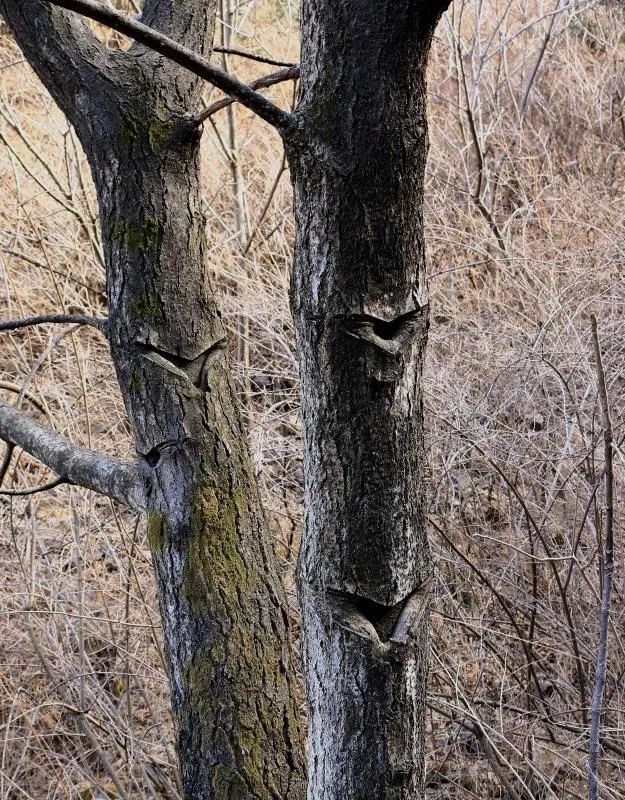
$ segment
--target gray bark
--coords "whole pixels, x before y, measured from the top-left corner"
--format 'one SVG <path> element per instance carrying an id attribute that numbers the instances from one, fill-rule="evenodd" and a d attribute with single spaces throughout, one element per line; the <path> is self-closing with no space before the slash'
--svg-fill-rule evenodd
<path id="1" fill-rule="evenodd" d="M 292 298 L 300 362 L 305 459 L 305 529 L 299 568 L 304 656 L 310 711 L 308 800 L 411 800 L 423 796 L 425 684 L 427 665 L 427 581 L 431 568 L 425 526 L 421 373 L 428 322 L 422 211 L 424 172 L 427 154 L 426 65 L 433 30 L 446 4 L 398 0 L 304 0 L 301 12 L 301 101 L 297 111 L 298 129 L 285 138 L 294 182 L 297 233 Z"/>
<path id="2" fill-rule="evenodd" d="M 113 458 L 106 457 L 89 449 L 78 446 L 48 428 L 41 425 L 19 410 L 0 400 L 0 439 L 18 446 L 56 472 L 68 482 L 75 483 L 111 497 L 124 504 L 138 511 L 144 510 L 144 491 L 136 465 Z"/>
<path id="3" fill-rule="evenodd" d="M 77 130 L 90 163 L 98 196 L 106 261 L 109 316 L 107 330 L 113 358 L 134 435 L 148 514 L 148 531 L 158 585 L 184 794 L 186 800 L 297 800 L 303 793 L 301 743 L 290 658 L 289 625 L 285 601 L 250 461 L 226 359 L 225 333 L 208 280 L 207 249 L 200 201 L 199 131 L 193 122 L 201 86 L 197 77 L 137 44 L 127 53 L 105 51 L 80 22 L 38 0 L 0 0 L 0 9 L 28 59 Z M 144 20 L 204 56 L 210 53 L 215 15 L 214 0 L 147 0 Z"/>

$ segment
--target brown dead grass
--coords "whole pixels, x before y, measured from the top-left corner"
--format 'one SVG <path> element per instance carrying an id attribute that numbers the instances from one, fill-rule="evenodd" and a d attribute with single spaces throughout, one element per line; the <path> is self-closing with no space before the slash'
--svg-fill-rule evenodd
<path id="1" fill-rule="evenodd" d="M 431 145 L 427 198 L 432 324 L 426 382 L 432 541 L 439 579 L 433 617 L 429 785 L 431 798 L 573 798 L 585 795 L 586 718 L 582 709 L 591 691 L 597 640 L 600 547 L 604 523 L 601 428 L 589 325 L 590 312 L 598 316 L 617 442 L 623 438 L 625 260 L 624 187 L 625 12 L 619 3 L 458 1 L 437 32 L 431 71 Z M 28 498 L 1 498 L 0 798 L 176 798 L 175 770 L 152 576 L 143 526 L 100 497 L 66 486 Z M 226 111 L 205 127 L 205 201 L 214 278 L 231 332 L 232 350 L 256 468 L 261 478 L 289 589 L 301 522 L 301 444 L 299 438 L 297 364 L 287 298 L 293 227 L 289 184 L 277 136 L 238 108 L 231 129 Z M 3 318 L 66 308 L 104 315 L 103 276 L 93 195 L 87 170 L 72 133 L 4 31 L 0 43 L 0 294 Z M 127 426 L 106 347 L 94 331 L 43 327 L 4 337 L 0 358 L 0 389 L 5 396 L 79 443 L 121 456 L 131 451 Z M 625 762 L 622 524 L 617 508 L 617 585 L 613 606 L 601 773 L 603 798 L 624 797 Z M 284 0 L 257 0 L 241 7 L 232 27 L 232 43 L 256 52 L 296 60 L 295 7 Z M 51 475 L 23 454 L 14 456 L 3 487 L 22 488 L 45 483 Z M 226 65 L 248 80 L 264 71 L 263 67 L 232 57 Z M 622 502 L 624 444 L 616 453 L 617 499 Z M 293 101 L 292 85 L 273 88 L 272 96 L 286 105 Z"/>

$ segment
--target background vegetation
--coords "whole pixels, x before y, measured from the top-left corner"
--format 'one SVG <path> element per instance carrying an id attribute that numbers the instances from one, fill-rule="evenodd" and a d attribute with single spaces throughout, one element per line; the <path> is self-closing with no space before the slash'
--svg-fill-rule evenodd
<path id="1" fill-rule="evenodd" d="M 623 500 L 625 394 L 625 10 L 622 4 L 552 0 L 457 0 L 437 32 L 430 74 L 431 149 L 426 200 L 432 322 L 426 377 L 431 539 L 437 562 L 432 639 L 428 790 L 430 798 L 575 798 L 584 796 L 589 701 L 594 679 L 605 515 L 602 432 L 589 315 L 597 314 L 614 427 L 617 501 Z M 0 496 L 0 798 L 129 798 L 176 798 L 167 688 L 144 524 L 102 498 L 65 484 L 43 494 Z M 297 363 L 287 300 L 292 237 L 290 185 L 277 135 L 234 106 L 204 124 L 205 204 L 211 246 L 211 269 L 229 327 L 233 362 L 250 428 L 250 445 L 261 480 L 296 619 L 292 578 L 301 524 L 301 450 L 299 437 Z M 106 314 L 97 216 L 90 179 L 75 137 L 3 28 L 0 35 L 0 292 L 2 319 L 62 310 Z M 106 345 L 91 328 L 48 326 L 1 335 L 0 392 L 75 441 L 118 456 L 132 452 L 124 414 Z M 625 793 L 625 656 L 622 525 L 616 505 L 617 580 L 611 613 L 610 650 L 603 725 L 602 798 L 622 798 Z M 297 61 L 297 8 L 287 0 L 223 0 L 218 42 L 286 61 Z M 3 492 L 24 492 L 54 479 L 24 454 L 7 452 L 0 467 Z M 272 67 L 217 53 L 214 58 L 250 81 Z M 295 102 L 292 82 L 270 90 L 285 105 Z M 110 47 L 127 47 L 123 38 L 98 29 Z M 206 105 L 219 97 L 207 87 Z"/>

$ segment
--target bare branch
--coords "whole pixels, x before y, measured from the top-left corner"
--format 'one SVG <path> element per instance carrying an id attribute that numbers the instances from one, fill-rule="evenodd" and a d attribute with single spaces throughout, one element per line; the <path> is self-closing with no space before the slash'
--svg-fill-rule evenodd
<path id="1" fill-rule="evenodd" d="M 102 455 L 74 443 L 50 429 L 43 426 L 16 408 L 0 400 L 0 438 L 9 443 L 18 446 L 56 472 L 67 481 L 104 494 L 136 510 L 140 511 L 144 509 L 144 494 L 137 468 L 134 464 Z"/>
<path id="2" fill-rule="evenodd" d="M 255 90 L 265 88 L 289 80 L 297 80 L 300 76 L 300 69 L 298 65 L 293 65 L 286 68 L 259 78 L 250 83 L 249 88 Z M 215 113 L 237 101 L 235 97 L 229 96 L 213 103 L 199 114 L 195 119 L 195 123 L 199 125 Z"/>
<path id="3" fill-rule="evenodd" d="M 90 326 L 95 328 L 107 336 L 108 319 L 104 318 L 98 318 L 78 313 L 69 314 L 61 313 L 52 313 L 54 314 L 40 315 L 16 320 L 0 321 L 0 332 L 17 330 L 26 327 L 49 323 L 60 324 L 65 323 Z"/>
<path id="4" fill-rule="evenodd" d="M 595 682 L 591 710 L 591 720 L 588 765 L 588 800 L 598 800 L 598 770 L 601 714 L 607 666 L 609 620 L 614 569 L 613 534 L 614 509 L 613 436 L 610 410 L 596 317 L 592 314 L 591 319 L 592 335 L 603 424 L 605 471 L 606 526 L 603 559 L 603 582 L 601 596 L 600 619 L 600 638 L 597 656 Z"/>
<path id="5" fill-rule="evenodd" d="M 285 132 L 294 125 L 294 116 L 279 108 L 240 80 L 215 66 L 206 59 L 161 33 L 93 0 L 50 0 L 51 4 L 76 12 L 110 27 L 161 54 L 230 95 L 280 131 Z"/>
<path id="6" fill-rule="evenodd" d="M 64 484 L 72 483 L 62 476 L 61 477 L 42 485 L 30 489 L 16 490 L 0 490 L 0 496 L 5 496 L 18 497 L 29 496 L 50 490 Z"/>
<path id="7" fill-rule="evenodd" d="M 5 381 L 0 381 L 0 388 L 18 395 L 18 403 L 20 403 L 22 398 L 26 399 L 36 407 L 42 414 L 46 414 L 46 410 L 43 404 L 39 400 L 36 395 L 30 392 L 22 385 Z M 0 469 L 0 486 L 2 483 L 2 474 Z"/>
<path id="8" fill-rule="evenodd" d="M 104 290 L 81 280 L 67 272 L 53 268 L 49 265 L 25 253 L 7 246 L 0 244 L 0 249 L 2 252 L 17 258 L 40 269 L 46 270 L 51 273 L 70 281 L 82 287 L 100 299 L 106 299 L 106 294 Z"/>
<path id="9" fill-rule="evenodd" d="M 297 65 L 293 62 L 288 62 L 277 60 L 263 56 L 257 55 L 241 49 L 228 47 L 216 46 L 212 48 L 214 52 L 222 53 L 228 55 L 233 55 L 258 62 L 281 67 L 296 67 Z M 253 83 L 249 87 L 254 88 Z"/>

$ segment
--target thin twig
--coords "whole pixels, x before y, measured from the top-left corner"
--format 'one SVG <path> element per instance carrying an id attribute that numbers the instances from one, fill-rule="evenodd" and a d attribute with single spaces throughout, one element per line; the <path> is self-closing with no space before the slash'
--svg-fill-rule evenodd
<path id="1" fill-rule="evenodd" d="M 594 691 L 592 700 L 588 766 L 588 800 L 598 800 L 598 768 L 600 741 L 600 726 L 603 696 L 605 686 L 608 649 L 608 636 L 614 564 L 613 534 L 614 508 L 613 441 L 611 416 L 596 317 L 591 315 L 591 326 L 603 425 L 605 472 L 606 527 L 603 559 L 603 580 L 600 613 L 600 633 L 596 667 Z"/>
<path id="2" fill-rule="evenodd" d="M 251 232 L 247 241 L 243 248 L 243 254 L 247 255 L 252 244 L 256 233 L 259 229 L 271 204 L 279 184 L 280 180 L 286 169 L 286 153 L 283 153 L 281 163 L 266 200 L 264 203 L 253 229 Z"/>
<path id="3" fill-rule="evenodd" d="M 536 671 L 535 664 L 525 635 L 521 628 L 517 618 L 510 607 L 510 601 L 502 595 L 485 573 L 464 553 L 458 548 L 431 516 L 429 516 L 428 520 L 450 548 L 464 561 L 487 587 L 499 603 L 502 609 L 508 618 L 517 635 L 520 644 L 523 650 L 528 670 L 531 674 L 547 718 L 551 721 L 549 706 L 543 692 L 542 686 Z"/>
<path id="4" fill-rule="evenodd" d="M 547 30 L 546 34 L 543 39 L 534 67 L 531 74 L 519 108 L 519 116 L 523 121 L 527 107 L 530 94 L 537 77 L 541 65 L 552 37 L 555 25 L 557 21 L 562 0 L 557 0 L 556 8 L 554 12 Z"/>
<path id="5" fill-rule="evenodd" d="M 25 399 L 32 404 L 43 414 L 48 413 L 45 407 L 41 402 L 36 395 L 26 390 L 18 384 L 6 381 L 0 381 L 0 389 L 11 392 L 20 396 L 20 400 Z"/>
<path id="6" fill-rule="evenodd" d="M 17 258 L 40 269 L 45 270 L 64 279 L 84 288 L 89 292 L 93 294 L 99 299 L 106 300 L 106 292 L 64 271 L 51 268 L 46 264 L 27 254 L 0 244 L 0 251 Z"/>
<path id="7" fill-rule="evenodd" d="M 98 318 L 78 313 L 50 313 L 52 314 L 39 315 L 21 319 L 0 321 L 0 332 L 17 330 L 22 328 L 51 323 L 54 324 L 70 324 L 85 325 L 96 328 L 106 336 L 108 323 L 107 318 Z"/>
<path id="8" fill-rule="evenodd" d="M 22 382 L 15 407 L 19 408 L 23 398 L 31 398 L 28 389 L 35 375 L 45 362 L 49 355 L 60 342 L 78 328 L 72 325 L 63 329 L 53 336 L 50 342 L 47 346 L 39 355 Z M 7 442 L 6 451 L 4 457 L 0 463 L 0 486 L 2 486 L 10 465 L 15 447 L 13 443 Z M 45 408 L 41 407 L 35 403 L 35 406 L 41 409 L 43 413 L 47 413 Z"/>
<path id="9" fill-rule="evenodd" d="M 17 497 L 28 496 L 47 491 L 64 484 L 71 483 L 67 478 L 61 476 L 56 479 L 47 483 L 30 489 L 18 490 L 0 490 L 0 496 L 8 496 Z"/>
<path id="10" fill-rule="evenodd" d="M 233 55 L 258 62 L 281 67 L 292 67 L 296 66 L 296 63 L 277 60 L 263 56 L 256 55 L 245 50 L 230 47 L 214 46 L 212 51 L 228 55 Z"/>
<path id="11" fill-rule="evenodd" d="M 587 714 L 586 685 L 586 675 L 578 640 L 578 635 L 574 625 L 569 601 L 557 565 L 552 556 L 551 548 L 541 527 L 535 519 L 518 488 L 502 468 L 499 463 L 488 455 L 486 451 L 463 430 L 457 427 L 452 421 L 441 415 L 436 415 L 443 421 L 463 439 L 479 452 L 501 477 L 522 508 L 528 525 L 533 528 L 547 556 L 547 563 L 552 573 L 562 601 L 562 606 L 573 651 L 582 711 L 585 723 Z"/>

